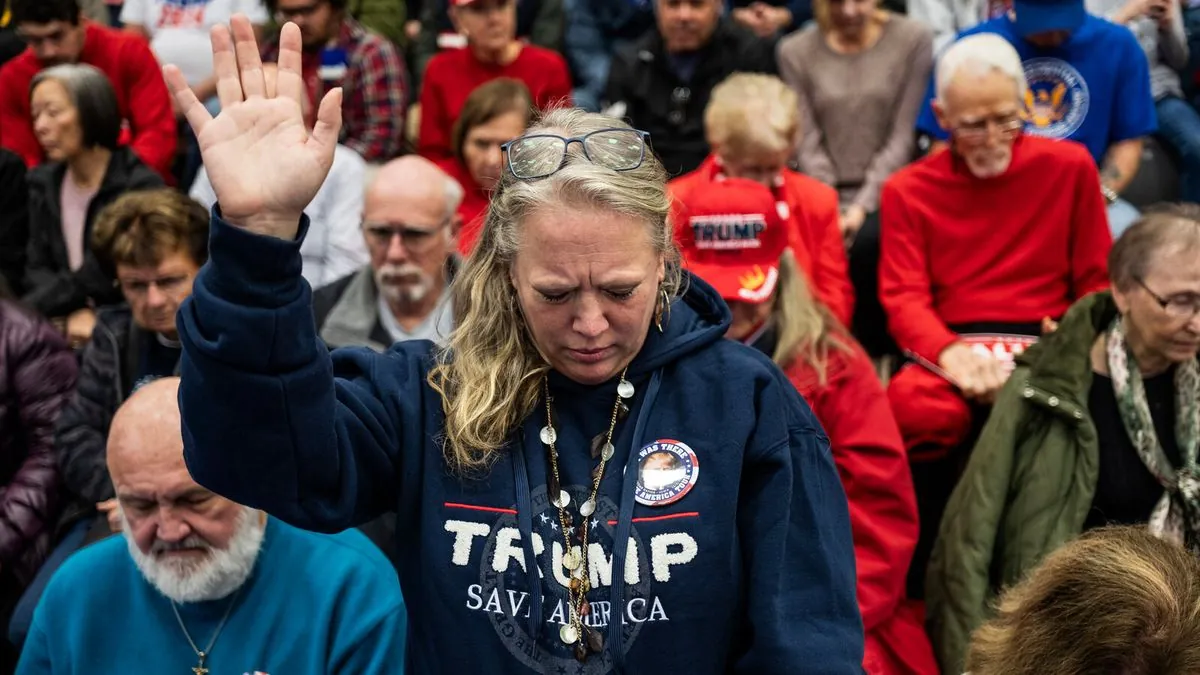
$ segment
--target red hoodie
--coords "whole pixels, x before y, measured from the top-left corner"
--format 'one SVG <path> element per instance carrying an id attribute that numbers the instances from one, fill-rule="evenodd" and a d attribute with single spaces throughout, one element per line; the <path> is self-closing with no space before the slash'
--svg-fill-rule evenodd
<path id="1" fill-rule="evenodd" d="M 483 222 L 490 202 L 490 193 L 476 182 L 466 167 L 457 158 L 445 158 L 436 162 L 439 167 L 460 184 L 465 194 L 457 212 L 461 220 L 461 227 L 457 240 L 457 249 L 462 256 L 468 256 L 473 249 L 482 231 Z"/>
<path id="2" fill-rule="evenodd" d="M 520 54 L 513 62 L 504 66 L 489 65 L 478 60 L 468 48 L 448 50 L 435 55 L 426 68 L 420 99 L 421 108 L 418 150 L 420 154 L 434 161 L 452 156 L 451 141 L 452 128 L 470 94 L 479 86 L 497 78 L 506 77 L 521 81 L 528 88 L 536 108 L 542 110 L 557 106 L 570 106 L 572 102 L 572 85 L 566 62 L 558 53 L 532 45 L 523 45 Z"/>
<path id="3" fill-rule="evenodd" d="M 79 62 L 94 66 L 105 74 L 113 85 L 120 112 L 126 124 L 119 142 L 128 145 L 143 162 L 171 181 L 171 164 L 175 157 L 177 126 L 170 99 L 158 62 L 143 38 L 85 21 L 85 40 Z M 31 49 L 27 49 L 0 69 L 0 146 L 18 153 L 31 169 L 45 158 L 33 132 L 29 96 L 29 88 L 33 78 L 42 68 Z"/>
<path id="4" fill-rule="evenodd" d="M 884 390 L 868 357 L 849 336 L 839 337 L 851 350 L 830 349 L 825 382 L 821 384 L 815 367 L 797 358 L 783 370 L 813 410 L 829 438 L 831 450 L 848 500 L 856 560 L 858 600 L 865 630 L 864 670 L 870 675 L 937 675 L 938 670 L 931 645 L 924 631 L 922 605 L 906 600 L 906 578 L 918 537 L 919 522 L 915 494 L 904 446 Z"/>
<path id="5" fill-rule="evenodd" d="M 933 362 L 957 337 L 949 326 L 973 323 L 1039 323 L 1045 317 L 1060 317 L 1077 298 L 1108 286 L 1107 257 L 1112 241 L 1097 169 L 1084 145 L 1025 135 L 1016 141 L 1009 170 L 996 178 L 978 179 L 949 151 L 934 153 L 898 171 L 885 183 L 881 197 L 881 225 L 880 300 L 888 315 L 889 328 L 899 346 Z"/>
<path id="6" fill-rule="evenodd" d="M 845 249 L 838 224 L 839 216 L 837 192 L 820 182 L 797 172 L 785 169 L 778 184 L 772 188 L 787 215 L 793 252 L 800 268 L 806 271 L 815 296 L 843 325 L 849 325 L 853 310 L 853 290 L 848 277 Z M 686 203 L 693 192 L 705 189 L 706 184 L 722 178 L 721 168 L 714 157 L 710 155 L 697 170 L 672 180 L 668 186 L 675 201 Z"/>

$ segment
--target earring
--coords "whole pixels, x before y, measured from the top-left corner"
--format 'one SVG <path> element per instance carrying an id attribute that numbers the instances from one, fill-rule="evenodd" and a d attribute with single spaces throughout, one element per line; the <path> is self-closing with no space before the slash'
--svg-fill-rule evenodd
<path id="1" fill-rule="evenodd" d="M 663 318 L 665 313 L 667 323 L 669 323 L 670 313 L 670 298 L 665 289 L 660 288 L 658 303 L 655 312 L 654 320 L 656 327 L 661 334 L 663 331 Z"/>

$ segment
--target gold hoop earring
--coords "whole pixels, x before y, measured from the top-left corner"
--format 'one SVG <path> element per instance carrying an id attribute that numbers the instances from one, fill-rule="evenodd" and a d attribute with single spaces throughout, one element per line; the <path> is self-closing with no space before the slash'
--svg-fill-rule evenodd
<path id="1" fill-rule="evenodd" d="M 654 320 L 657 330 L 661 333 L 663 332 L 664 314 L 666 318 L 666 322 L 669 323 L 670 315 L 670 297 L 665 289 L 660 288 L 658 301 L 655 313 Z"/>

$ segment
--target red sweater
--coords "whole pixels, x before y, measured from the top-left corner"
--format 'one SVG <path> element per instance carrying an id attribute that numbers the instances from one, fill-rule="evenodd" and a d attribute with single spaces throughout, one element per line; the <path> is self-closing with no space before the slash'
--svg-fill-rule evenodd
<path id="1" fill-rule="evenodd" d="M 448 158 L 437 161 L 439 167 L 458 182 L 464 191 L 464 197 L 457 211 L 461 221 L 461 226 L 457 239 L 457 249 L 462 256 L 469 256 L 479 238 L 490 201 L 490 193 L 477 184 L 466 167 L 457 158 Z"/>
<path id="2" fill-rule="evenodd" d="M 93 65 L 107 75 L 114 88 L 120 112 L 127 125 L 121 136 L 121 144 L 128 144 L 141 160 L 169 180 L 176 147 L 177 127 L 168 92 L 158 62 L 143 38 L 86 22 L 85 40 L 79 63 Z M 30 48 L 0 68 L 0 146 L 20 154 L 31 169 L 44 159 L 33 131 L 29 100 L 29 89 L 32 79 L 42 68 Z"/>
<path id="3" fill-rule="evenodd" d="M 1016 142 L 1011 166 L 1002 176 L 979 180 L 949 151 L 940 151 L 896 172 L 886 183 L 881 194 L 881 256 L 879 280 L 881 301 L 889 319 L 889 329 L 900 346 L 936 363 L 941 351 L 958 339 L 948 326 L 975 322 L 1038 323 L 1045 317 L 1060 317 L 1077 298 L 1108 286 L 1106 260 L 1112 241 L 1097 169 L 1084 145 L 1026 135 Z"/>
<path id="4" fill-rule="evenodd" d="M 912 479 L 904 446 L 885 393 L 868 356 L 848 336 L 840 339 L 853 346 L 851 351 L 830 349 L 825 382 L 820 383 L 816 369 L 797 358 L 784 369 L 786 375 L 812 408 L 829 438 L 831 451 L 848 500 L 857 571 L 857 593 L 866 635 L 864 668 L 868 675 L 936 675 L 938 671 L 932 648 L 923 628 L 922 611 L 906 599 L 906 577 L 918 537 L 918 512 Z"/>
<path id="5" fill-rule="evenodd" d="M 513 62 L 505 66 L 486 64 L 478 60 L 468 48 L 443 51 L 433 57 L 428 64 L 423 81 L 420 103 L 421 107 L 418 147 L 419 153 L 433 160 L 451 157 L 451 131 L 469 95 L 479 86 L 493 79 L 504 77 L 520 80 L 527 86 L 537 109 L 572 105 L 572 86 L 566 63 L 558 53 L 532 45 L 523 45 L 520 54 Z"/>
<path id="6" fill-rule="evenodd" d="M 846 255 L 838 223 L 838 197 L 835 190 L 812 178 L 790 170 L 784 170 L 782 184 L 774 188 L 777 199 L 784 204 L 789 215 L 788 227 L 792 250 L 801 269 L 805 270 L 814 295 L 843 325 L 849 325 L 853 310 L 853 290 L 848 277 Z M 672 180 L 669 185 L 673 199 L 685 204 L 695 191 L 703 190 L 707 184 L 720 178 L 721 170 L 714 157 L 708 156 L 697 170 Z"/>

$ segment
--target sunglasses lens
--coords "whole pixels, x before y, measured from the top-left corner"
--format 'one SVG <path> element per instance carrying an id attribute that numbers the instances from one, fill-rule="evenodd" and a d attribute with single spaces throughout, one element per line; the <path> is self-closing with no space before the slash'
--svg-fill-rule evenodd
<path id="1" fill-rule="evenodd" d="M 590 134 L 584 141 L 588 155 L 593 162 L 614 170 L 622 171 L 636 168 L 642 163 L 644 152 L 644 142 L 640 133 L 632 130 L 608 130 Z"/>
<path id="2" fill-rule="evenodd" d="M 531 136 L 518 139 L 510 144 L 508 150 L 508 163 L 514 176 L 521 179 L 529 179 L 547 176 L 555 172 L 562 163 L 566 144 L 561 138 L 546 136 Z"/>

